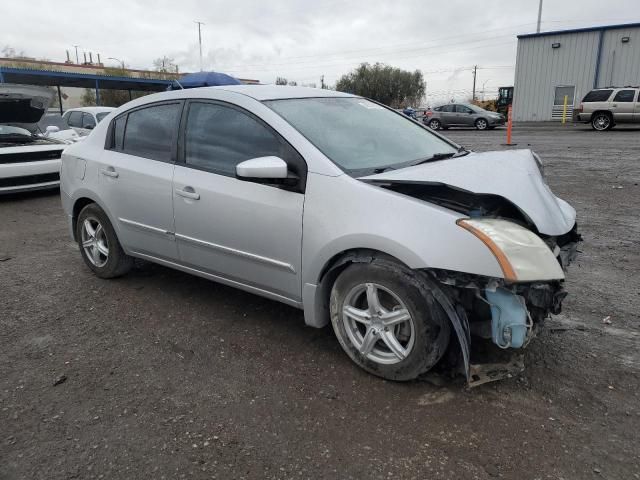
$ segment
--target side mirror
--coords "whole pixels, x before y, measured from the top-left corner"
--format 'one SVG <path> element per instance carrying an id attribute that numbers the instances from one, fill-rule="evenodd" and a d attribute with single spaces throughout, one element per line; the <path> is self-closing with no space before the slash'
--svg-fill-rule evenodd
<path id="1" fill-rule="evenodd" d="M 261 179 L 265 180 L 278 179 L 286 179 L 288 176 L 288 170 L 286 162 L 279 157 L 271 156 L 264 157 L 260 157 L 244 161 L 240 163 L 236 166 L 236 175 L 242 179 Z"/>
<path id="2" fill-rule="evenodd" d="M 60 131 L 59 127 L 51 125 L 50 125 L 46 127 L 46 133 L 48 134 L 55 133 Z"/>

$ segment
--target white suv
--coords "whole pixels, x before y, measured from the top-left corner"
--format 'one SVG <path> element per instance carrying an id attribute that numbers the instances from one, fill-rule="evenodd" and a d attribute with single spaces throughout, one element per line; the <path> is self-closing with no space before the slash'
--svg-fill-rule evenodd
<path id="1" fill-rule="evenodd" d="M 618 123 L 640 123 L 640 87 L 629 87 L 617 88 L 610 87 L 591 90 L 583 99 L 577 110 L 577 118 L 581 121 L 591 124 L 594 129 L 598 131 L 603 131 L 611 129 Z"/>

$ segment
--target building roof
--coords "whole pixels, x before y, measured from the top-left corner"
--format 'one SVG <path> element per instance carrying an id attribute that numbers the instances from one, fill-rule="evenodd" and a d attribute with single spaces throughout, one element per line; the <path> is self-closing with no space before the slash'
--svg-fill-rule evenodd
<path id="1" fill-rule="evenodd" d="M 557 35 L 579 33 L 598 31 L 619 29 L 630 28 L 636 28 L 640 27 L 640 23 L 629 23 L 625 24 L 621 24 L 607 25 L 591 27 L 572 29 L 553 31 L 518 35 L 517 39 L 540 37 L 553 35 Z"/>

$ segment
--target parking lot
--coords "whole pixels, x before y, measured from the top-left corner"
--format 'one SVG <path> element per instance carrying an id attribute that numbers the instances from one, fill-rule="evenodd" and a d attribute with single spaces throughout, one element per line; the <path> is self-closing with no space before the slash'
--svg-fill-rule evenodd
<path id="1" fill-rule="evenodd" d="M 640 129 L 621 128 L 599 134 L 584 125 L 519 125 L 514 131 L 515 147 L 504 147 L 505 131 L 448 130 L 442 133 L 464 146 L 480 151 L 509 148 L 532 148 L 542 156 L 551 189 L 575 207 L 584 241 L 581 255 L 568 273 L 566 307 L 528 347 L 523 375 L 468 390 L 461 383 L 440 378 L 402 384 L 383 381 L 362 371 L 343 353 L 330 328 L 318 330 L 305 326 L 301 311 L 173 270 L 140 261 L 127 277 L 108 281 L 98 279 L 86 268 L 69 236 L 57 192 L 20 195 L 0 199 L 0 479 L 137 478 L 227 478 L 578 479 L 640 479 L 640 214 Z"/>

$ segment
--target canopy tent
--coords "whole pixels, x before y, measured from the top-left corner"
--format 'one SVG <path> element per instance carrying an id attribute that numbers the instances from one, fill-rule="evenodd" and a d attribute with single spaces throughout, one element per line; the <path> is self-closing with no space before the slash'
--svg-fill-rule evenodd
<path id="1" fill-rule="evenodd" d="M 193 73 L 187 74 L 178 80 L 173 82 L 170 89 L 193 88 L 211 86 L 234 85 L 240 85 L 243 83 L 232 76 L 219 72 L 197 72 Z"/>

